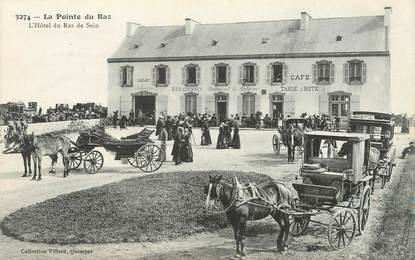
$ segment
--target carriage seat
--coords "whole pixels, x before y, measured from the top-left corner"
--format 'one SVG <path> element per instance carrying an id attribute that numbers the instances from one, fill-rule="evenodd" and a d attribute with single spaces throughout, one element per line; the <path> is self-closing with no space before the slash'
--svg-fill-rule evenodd
<path id="1" fill-rule="evenodd" d="M 333 182 L 340 183 L 345 180 L 347 176 L 342 172 L 347 169 L 346 165 L 341 165 L 340 161 L 336 159 L 335 163 L 331 162 L 331 164 L 329 163 L 332 159 L 326 160 L 328 159 L 323 159 L 326 161 L 324 165 L 323 162 L 317 163 L 316 161 L 312 161 L 311 160 L 312 164 L 304 164 L 300 170 L 301 171 L 301 175 L 304 179 L 304 183 L 309 183 L 317 185 L 331 185 Z M 344 170 L 341 166 L 345 166 Z M 337 169 L 339 171 L 333 171 Z M 323 158 L 316 158 L 321 159 Z"/>

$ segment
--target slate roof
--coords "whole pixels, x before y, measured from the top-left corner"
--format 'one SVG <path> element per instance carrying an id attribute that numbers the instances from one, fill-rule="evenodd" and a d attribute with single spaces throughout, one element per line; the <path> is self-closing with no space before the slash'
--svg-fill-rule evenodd
<path id="1" fill-rule="evenodd" d="M 300 30 L 300 19 L 289 20 L 269 21 L 211 24 L 196 24 L 193 33 L 185 36 L 185 26 L 161 26 L 139 27 L 131 37 L 125 37 L 120 47 L 110 58 L 151 58 L 225 56 L 230 55 L 253 55 L 299 53 L 353 52 L 385 51 L 385 39 L 384 16 L 375 16 L 311 19 L 308 26 L 307 30 Z M 337 35 L 343 36 L 341 41 L 336 41 Z M 217 41 L 217 45 L 212 45 L 213 40 Z M 168 43 L 164 48 L 161 43 Z M 262 43 L 263 39 L 267 39 L 266 43 Z"/>

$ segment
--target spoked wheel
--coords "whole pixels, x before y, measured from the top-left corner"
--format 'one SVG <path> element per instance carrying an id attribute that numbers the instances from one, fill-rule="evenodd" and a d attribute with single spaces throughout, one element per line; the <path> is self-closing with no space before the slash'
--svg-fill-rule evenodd
<path id="1" fill-rule="evenodd" d="M 274 153 L 278 155 L 280 154 L 280 147 L 281 149 L 280 145 L 281 146 L 277 135 L 273 135 L 272 141 L 272 145 Z"/>
<path id="2" fill-rule="evenodd" d="M 364 233 L 363 232 L 369 216 L 370 206 L 370 196 L 371 190 L 369 186 L 367 184 L 363 190 L 363 191 L 360 198 L 360 204 L 358 210 L 358 219 L 359 229 L 360 233 Z"/>
<path id="3" fill-rule="evenodd" d="M 98 151 L 92 151 L 86 155 L 84 159 L 84 168 L 87 172 L 91 174 L 95 173 L 99 170 L 100 170 L 103 165 L 104 161 L 103 155 Z"/>
<path id="4" fill-rule="evenodd" d="M 77 169 L 80 165 L 82 161 L 82 154 L 77 147 L 73 147 L 68 150 L 68 156 L 69 170 L 73 170 Z"/>
<path id="5" fill-rule="evenodd" d="M 290 224 L 290 232 L 292 235 L 293 236 L 298 236 L 304 234 L 304 233 L 308 226 L 310 222 L 310 216 L 308 215 L 304 215 L 306 216 L 290 216 L 289 220 Z"/>
<path id="6" fill-rule="evenodd" d="M 147 144 L 143 146 L 134 154 L 134 157 L 128 158 L 129 164 L 135 167 L 136 167 L 145 172 L 153 172 L 159 169 L 163 163 L 161 151 L 159 147 L 157 145 L 153 144 Z"/>
<path id="7" fill-rule="evenodd" d="M 331 246 L 335 249 L 340 249 L 348 246 L 352 241 L 355 235 L 356 231 L 356 223 L 355 218 L 353 212 L 349 209 L 341 209 L 334 214 L 330 221 L 328 231 L 328 239 Z"/>
<path id="8" fill-rule="evenodd" d="M 390 167 L 386 164 L 382 166 L 378 169 L 377 175 L 381 178 L 381 188 L 383 189 L 385 187 L 387 180 L 389 176 L 389 171 Z"/>

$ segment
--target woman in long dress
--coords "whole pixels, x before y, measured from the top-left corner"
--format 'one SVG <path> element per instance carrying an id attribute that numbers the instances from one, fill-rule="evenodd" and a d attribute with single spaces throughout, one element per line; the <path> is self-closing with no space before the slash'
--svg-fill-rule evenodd
<path id="1" fill-rule="evenodd" d="M 224 127 L 225 124 L 222 122 L 219 127 L 219 133 L 217 141 L 216 149 L 226 149 L 228 148 L 228 144 L 227 139 L 225 136 L 225 132 Z"/>
<path id="2" fill-rule="evenodd" d="M 185 129 L 184 132 L 184 142 L 182 152 L 182 161 L 185 162 L 193 162 L 193 155 L 192 146 L 190 142 L 190 133 L 188 129 Z"/>
<path id="3" fill-rule="evenodd" d="M 234 127 L 234 131 L 233 136 L 232 143 L 231 143 L 233 148 L 236 149 L 240 149 L 241 146 L 240 142 L 239 129 L 238 125 L 235 125 Z"/>
<path id="4" fill-rule="evenodd" d="M 201 144 L 202 146 L 207 145 L 213 144 L 212 143 L 212 142 L 209 129 L 209 125 L 206 119 L 205 119 L 202 124 L 202 126 L 201 131 L 202 129 Z"/>

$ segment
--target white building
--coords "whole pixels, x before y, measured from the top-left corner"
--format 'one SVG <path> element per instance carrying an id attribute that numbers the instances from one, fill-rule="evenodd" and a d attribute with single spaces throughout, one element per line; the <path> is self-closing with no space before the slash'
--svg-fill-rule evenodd
<path id="1" fill-rule="evenodd" d="M 180 26 L 160 26 L 146 27 L 131 23 L 127 23 L 127 34 L 120 47 L 108 60 L 108 104 L 109 116 L 117 109 L 121 114 L 140 110 L 158 115 L 162 112 L 171 115 L 187 112 L 206 113 L 215 113 L 220 117 L 228 117 L 232 114 L 250 114 L 258 111 L 271 116 L 279 112 L 287 116 L 298 116 L 302 113 L 338 115 L 346 122 L 352 110 L 368 110 L 390 112 L 390 58 L 389 43 L 391 7 L 385 7 L 384 15 L 359 17 L 323 18 L 314 19 L 304 11 L 299 19 L 272 21 L 215 24 L 202 24 L 187 18 L 185 24 Z"/>

